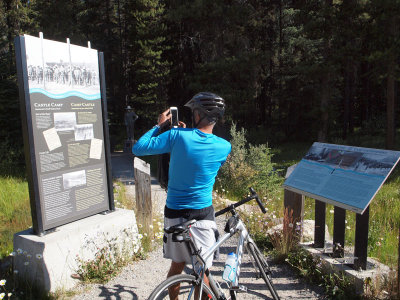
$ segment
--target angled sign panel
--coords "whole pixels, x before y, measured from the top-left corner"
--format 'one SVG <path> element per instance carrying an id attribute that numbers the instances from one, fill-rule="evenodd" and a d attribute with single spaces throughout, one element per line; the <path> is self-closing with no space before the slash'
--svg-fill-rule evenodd
<path id="1" fill-rule="evenodd" d="M 355 147 L 321 143 L 314 143 L 307 153 L 286 180 L 284 184 L 285 188 L 340 207 L 359 213 L 363 213 L 368 206 L 399 160 L 400 156 L 400 151 L 394 151 Z"/>

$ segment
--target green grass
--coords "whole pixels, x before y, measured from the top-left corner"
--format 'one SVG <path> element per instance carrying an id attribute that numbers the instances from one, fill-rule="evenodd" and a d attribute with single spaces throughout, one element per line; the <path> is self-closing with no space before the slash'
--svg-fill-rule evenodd
<path id="1" fill-rule="evenodd" d="M 0 254 L 0 258 L 3 258 L 13 251 L 13 237 L 14 233 L 24 230 L 32 226 L 28 190 L 28 185 L 26 181 L 12 177 L 0 177 Z"/>
<path id="2" fill-rule="evenodd" d="M 370 208 L 369 236 L 368 255 L 379 259 L 380 261 L 393 267 L 397 264 L 397 258 L 399 243 L 400 209 L 400 195 L 399 191 L 400 183 L 400 177 L 397 176 L 384 185 L 378 193 L 372 202 Z"/>

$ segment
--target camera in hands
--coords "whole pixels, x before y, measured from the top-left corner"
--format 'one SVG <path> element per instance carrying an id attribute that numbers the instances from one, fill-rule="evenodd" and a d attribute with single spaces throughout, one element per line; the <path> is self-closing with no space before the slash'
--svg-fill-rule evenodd
<path id="1" fill-rule="evenodd" d="M 170 107 L 171 121 L 171 127 L 173 128 L 177 128 L 179 123 L 178 115 L 178 111 L 177 107 Z"/>

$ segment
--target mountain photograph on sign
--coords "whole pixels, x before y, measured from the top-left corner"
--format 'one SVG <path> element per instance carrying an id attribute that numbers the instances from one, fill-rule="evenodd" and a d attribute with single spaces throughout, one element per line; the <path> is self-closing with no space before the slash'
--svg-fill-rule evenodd
<path id="1" fill-rule="evenodd" d="M 393 154 L 389 151 L 385 152 L 379 152 L 371 153 L 354 150 L 355 151 L 350 150 L 332 149 L 331 147 L 327 147 L 322 144 L 313 145 L 303 159 L 317 162 L 326 165 L 332 166 L 336 169 L 351 170 L 367 174 L 372 174 L 386 176 L 390 171 L 392 167 L 397 161 L 397 156 Z M 349 148 L 355 148 L 354 146 Z"/>

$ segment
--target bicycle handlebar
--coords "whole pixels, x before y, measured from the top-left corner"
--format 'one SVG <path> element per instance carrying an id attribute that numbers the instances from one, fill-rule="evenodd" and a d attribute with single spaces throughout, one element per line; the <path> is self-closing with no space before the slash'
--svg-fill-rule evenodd
<path id="1" fill-rule="evenodd" d="M 264 215 L 266 212 L 266 210 L 264 206 L 259 198 L 257 194 L 251 186 L 249 189 L 251 193 L 255 196 L 255 199 L 261 210 Z"/>
<path id="2" fill-rule="evenodd" d="M 250 196 L 225 208 L 215 213 L 216 218 L 217 217 L 238 207 L 254 199 L 255 199 L 261 210 L 264 214 L 266 213 L 266 209 L 265 208 L 261 202 L 257 194 L 254 190 L 254 189 L 250 187 L 249 190 L 251 195 Z"/>

